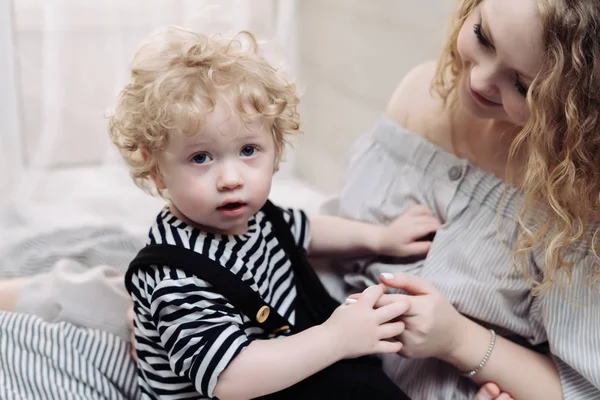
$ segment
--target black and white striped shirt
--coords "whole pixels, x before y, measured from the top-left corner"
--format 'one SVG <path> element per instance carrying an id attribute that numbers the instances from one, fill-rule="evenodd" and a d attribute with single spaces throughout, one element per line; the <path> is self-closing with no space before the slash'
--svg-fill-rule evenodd
<path id="1" fill-rule="evenodd" d="M 139 380 L 144 399 L 204 399 L 211 398 L 219 375 L 237 354 L 254 339 L 268 339 L 274 336 L 251 323 L 250 319 L 235 308 L 207 282 L 185 272 L 166 266 L 156 266 L 150 271 L 137 271 L 132 278 L 132 294 L 135 310 L 135 331 L 139 364 Z M 179 220 L 166 207 L 161 211 L 149 233 L 149 243 L 178 245 L 205 255 L 239 276 L 281 315 L 293 324 L 295 320 L 294 306 L 296 290 L 290 261 L 275 237 L 273 227 L 261 210 L 250 219 L 248 233 L 241 235 L 222 235 L 203 232 Z M 282 212 L 289 225 L 297 244 L 306 248 L 310 241 L 308 218 L 302 211 L 289 209 Z"/>

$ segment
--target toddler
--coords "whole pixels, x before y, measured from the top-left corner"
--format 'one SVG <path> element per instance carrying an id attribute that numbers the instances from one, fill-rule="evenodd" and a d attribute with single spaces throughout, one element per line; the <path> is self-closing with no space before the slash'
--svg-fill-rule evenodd
<path id="1" fill-rule="evenodd" d="M 149 193 L 161 195 L 167 203 L 150 228 L 147 245 L 130 265 L 125 281 L 134 303 L 136 347 L 141 388 L 145 399 L 251 399 L 315 399 L 324 398 L 407 399 L 401 391 L 385 376 L 371 354 L 399 352 L 402 344 L 392 339 L 401 333 L 405 325 L 398 319 L 409 306 L 400 302 L 373 309 L 384 288 L 378 285 L 367 288 L 357 300 L 340 305 L 328 295 L 305 256 L 358 256 L 376 254 L 399 257 L 427 253 L 431 242 L 418 240 L 440 226 L 429 210 L 417 205 L 385 227 L 333 217 L 308 217 L 302 210 L 278 208 L 268 200 L 272 180 L 288 138 L 299 131 L 298 101 L 295 86 L 260 56 L 253 36 L 244 32 L 233 39 L 210 37 L 172 27 L 154 34 L 138 49 L 132 61 L 130 81 L 121 92 L 115 112 L 110 118 L 110 135 L 129 166 L 134 181 Z"/>

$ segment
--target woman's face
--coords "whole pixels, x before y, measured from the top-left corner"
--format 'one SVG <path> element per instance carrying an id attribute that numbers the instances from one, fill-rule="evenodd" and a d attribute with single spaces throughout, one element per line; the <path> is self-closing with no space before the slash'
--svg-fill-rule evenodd
<path id="1" fill-rule="evenodd" d="M 540 67 L 540 62 L 543 49 L 542 29 L 537 6 L 534 0 L 483 0 L 468 17 L 462 27 L 457 40 L 458 51 L 463 63 L 463 76 L 458 88 L 459 103 L 477 117 L 506 121 L 520 126 L 525 125 L 529 117 L 529 113 L 525 98 L 529 87 Z"/>

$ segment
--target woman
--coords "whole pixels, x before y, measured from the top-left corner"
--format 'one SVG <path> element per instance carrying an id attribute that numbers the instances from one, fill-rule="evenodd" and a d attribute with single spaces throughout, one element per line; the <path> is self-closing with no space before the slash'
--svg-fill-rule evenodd
<path id="1" fill-rule="evenodd" d="M 595 237 L 600 187 L 598 152 L 600 73 L 600 3 L 584 0 L 462 0 L 446 50 L 437 65 L 420 65 L 404 78 L 390 102 L 385 117 L 355 145 L 344 190 L 328 211 L 343 216 L 386 223 L 416 201 L 430 207 L 444 223 L 426 259 L 406 264 L 386 264 L 372 260 L 345 267 L 344 280 L 356 290 L 378 279 L 410 294 L 411 309 L 403 319 L 407 328 L 400 338 L 404 345 L 401 355 L 384 359 L 385 370 L 414 399 L 465 399 L 474 397 L 480 383 L 494 382 L 516 399 L 583 399 L 600 397 L 600 343 L 596 332 L 599 327 L 600 297 L 596 286 L 598 276 Z M 479 398 L 494 398 L 499 388 L 489 384 L 479 394 Z M 392 294 L 381 298 L 380 305 L 398 299 L 406 294 Z"/>
<path id="2" fill-rule="evenodd" d="M 470 378 L 476 384 L 492 381 L 517 399 L 600 398 L 600 340 L 598 336 L 600 308 L 597 244 L 594 240 L 600 208 L 599 200 L 600 76 L 600 2 L 548 0 L 462 0 L 455 27 L 437 69 L 430 64 L 415 68 L 399 85 L 383 118 L 369 135 L 360 139 L 354 150 L 345 187 L 333 211 L 342 215 L 385 223 L 416 201 L 435 210 L 444 224 L 436 236 L 426 260 L 401 266 L 377 263 L 363 264 L 353 273 L 346 272 L 346 282 L 355 282 L 365 275 L 375 282 L 381 272 L 406 271 L 382 282 L 412 294 L 412 308 L 405 316 L 406 329 L 399 339 L 405 344 L 401 354 L 409 359 L 386 359 L 386 371 L 413 398 L 467 398 L 477 387 L 459 373 L 473 371 Z M 549 353 L 542 348 L 548 341 Z M 514 183 L 505 188 L 504 180 Z"/>

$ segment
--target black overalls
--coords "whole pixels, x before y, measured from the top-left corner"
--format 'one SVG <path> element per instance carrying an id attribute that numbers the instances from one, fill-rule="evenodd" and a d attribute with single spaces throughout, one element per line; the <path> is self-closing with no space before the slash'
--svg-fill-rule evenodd
<path id="1" fill-rule="evenodd" d="M 186 271 L 210 283 L 238 309 L 266 331 L 274 332 L 290 329 L 293 334 L 324 322 L 339 305 L 328 293 L 308 261 L 305 251 L 297 245 L 280 209 L 268 201 L 262 210 L 273 226 L 277 239 L 291 262 L 294 273 L 297 295 L 295 302 L 296 324 L 292 325 L 238 277 L 228 270 L 206 256 L 185 248 L 169 245 L 149 245 L 142 249 L 131 263 L 125 277 L 125 283 L 130 294 L 131 277 L 139 269 L 148 268 L 152 265 L 166 265 Z M 379 361 L 374 357 L 363 357 L 355 359 L 343 360 L 332 365 L 304 380 L 284 390 L 259 398 L 267 400 L 319 400 L 324 399 L 405 400 L 409 399 L 381 370 Z"/>

